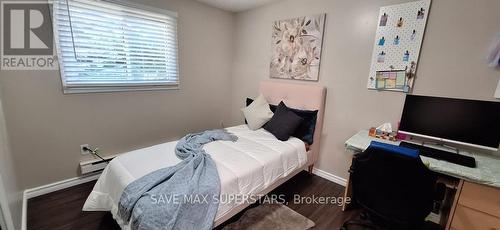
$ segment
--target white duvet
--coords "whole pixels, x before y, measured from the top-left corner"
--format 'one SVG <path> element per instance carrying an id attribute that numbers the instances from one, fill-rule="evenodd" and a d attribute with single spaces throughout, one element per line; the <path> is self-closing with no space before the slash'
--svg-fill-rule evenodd
<path id="1" fill-rule="evenodd" d="M 226 129 L 239 137 L 238 141 L 234 142 L 220 141 L 212 142 L 204 146 L 205 151 L 210 155 L 216 164 L 221 183 L 221 195 L 224 196 L 257 194 L 278 180 L 287 176 L 307 163 L 307 157 L 304 142 L 299 139 L 292 137 L 286 142 L 279 141 L 270 133 L 262 129 L 251 131 L 246 125 L 234 126 Z M 111 161 L 101 175 L 83 207 L 83 211 L 110 211 L 124 230 L 129 228 L 116 216 L 118 203 L 125 187 L 135 180 L 155 170 L 174 165 L 181 161 L 176 156 L 174 150 L 177 141 L 166 143 L 122 154 Z M 220 202 L 215 221 L 229 212 L 239 204 L 233 202 Z"/>

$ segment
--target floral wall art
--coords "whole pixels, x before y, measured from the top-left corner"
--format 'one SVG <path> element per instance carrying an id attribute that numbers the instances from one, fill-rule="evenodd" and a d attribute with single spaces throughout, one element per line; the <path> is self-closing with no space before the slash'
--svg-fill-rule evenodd
<path id="1" fill-rule="evenodd" d="M 323 36 L 325 20 L 325 13 L 319 15 L 300 17 L 291 19 L 275 21 L 273 25 L 272 36 L 272 54 L 270 66 L 270 78 L 291 79 L 313 81 L 318 81 Z"/>

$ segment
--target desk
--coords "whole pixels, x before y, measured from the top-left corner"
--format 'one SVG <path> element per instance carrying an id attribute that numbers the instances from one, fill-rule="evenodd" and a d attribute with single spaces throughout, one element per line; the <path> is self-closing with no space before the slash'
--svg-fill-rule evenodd
<path id="1" fill-rule="evenodd" d="M 421 160 L 429 169 L 442 175 L 439 180 L 445 184 L 450 188 L 455 190 L 450 198 L 450 217 L 453 217 L 454 211 L 457 206 L 459 206 L 459 196 L 454 194 L 460 194 L 460 192 L 465 183 L 470 184 L 487 185 L 487 189 L 491 188 L 496 191 L 500 192 L 500 157 L 486 154 L 476 153 L 472 153 L 464 151 L 460 151 L 460 154 L 471 156 L 475 158 L 477 167 L 475 168 L 471 168 L 423 156 L 420 156 Z M 367 129 L 359 132 L 346 141 L 345 144 L 347 150 L 354 155 L 363 151 L 370 145 L 371 141 L 376 141 L 395 145 L 399 145 L 399 142 L 395 142 L 372 137 L 369 136 Z M 344 197 L 344 199 L 351 196 L 351 186 L 350 179 L 348 179 Z M 442 217 L 442 221 L 447 225 L 447 229 L 450 228 L 451 220 L 447 215 Z M 343 211 L 347 208 L 344 203 Z"/>
<path id="2" fill-rule="evenodd" d="M 500 157 L 486 154 L 476 153 L 471 153 L 464 151 L 460 151 L 460 154 L 471 156 L 475 158 L 477 166 L 476 168 L 471 168 L 423 156 L 420 156 L 424 164 L 431 170 L 443 174 L 468 181 L 490 186 L 500 188 Z M 395 142 L 372 137 L 368 136 L 368 131 L 362 130 L 345 142 L 346 149 L 351 150 L 350 153 L 358 153 L 363 151 L 370 145 L 371 141 L 377 141 L 390 144 L 399 145 L 399 142 Z"/>

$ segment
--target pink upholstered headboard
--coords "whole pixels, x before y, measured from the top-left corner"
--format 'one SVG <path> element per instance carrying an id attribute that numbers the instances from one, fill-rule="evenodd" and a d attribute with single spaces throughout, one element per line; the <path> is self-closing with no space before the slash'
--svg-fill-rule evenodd
<path id="1" fill-rule="evenodd" d="M 308 165 L 310 166 L 314 164 L 318 158 L 320 148 L 320 144 L 323 125 L 324 112 L 326 96 L 326 88 L 322 86 L 305 84 L 283 82 L 271 81 L 262 81 L 260 84 L 260 93 L 262 93 L 270 104 L 278 105 L 280 101 L 283 101 L 288 107 L 297 109 L 310 110 L 318 110 L 318 115 L 315 128 L 313 143 L 310 147 L 311 154 L 309 154 Z"/>

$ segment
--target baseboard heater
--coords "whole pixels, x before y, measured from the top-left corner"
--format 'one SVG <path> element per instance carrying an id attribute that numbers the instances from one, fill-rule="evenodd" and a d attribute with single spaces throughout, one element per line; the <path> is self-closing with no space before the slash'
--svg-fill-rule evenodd
<path id="1" fill-rule="evenodd" d="M 91 173 L 93 173 L 104 170 L 107 165 L 110 161 L 116 157 L 116 155 L 111 155 L 113 156 L 102 157 L 105 159 L 103 160 L 99 159 L 86 161 L 80 163 L 81 174 L 83 175 Z"/>

